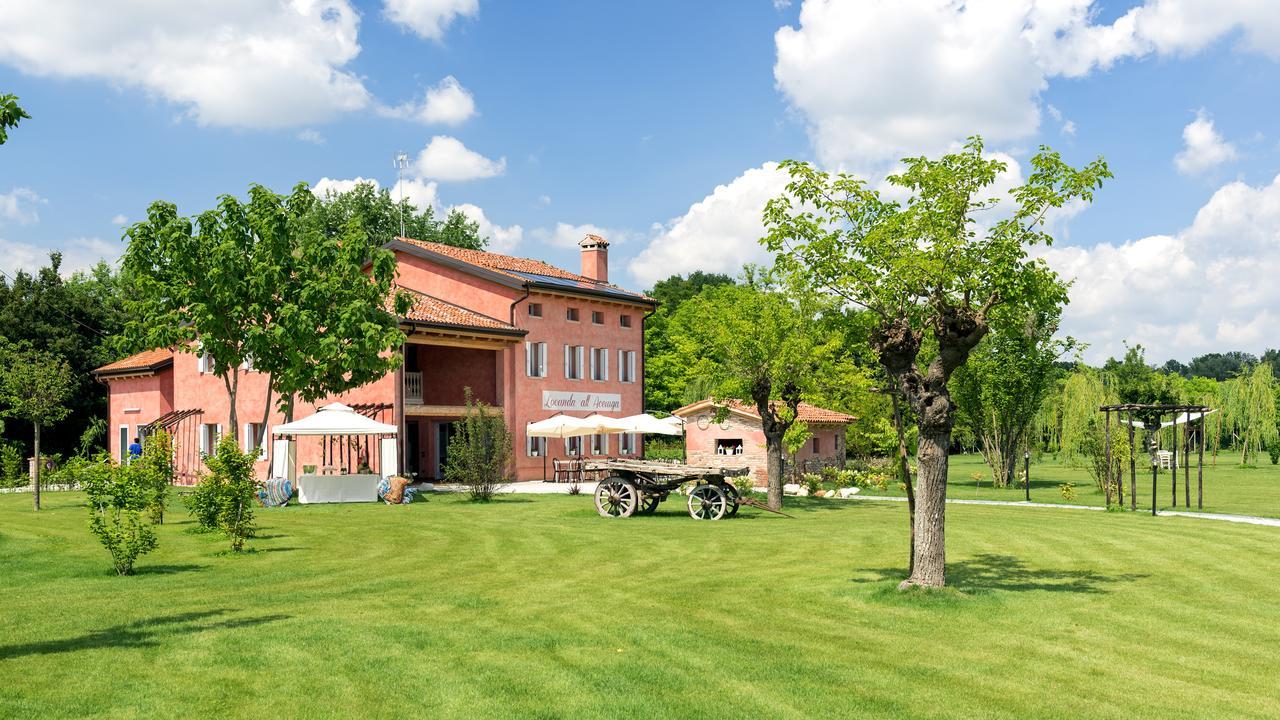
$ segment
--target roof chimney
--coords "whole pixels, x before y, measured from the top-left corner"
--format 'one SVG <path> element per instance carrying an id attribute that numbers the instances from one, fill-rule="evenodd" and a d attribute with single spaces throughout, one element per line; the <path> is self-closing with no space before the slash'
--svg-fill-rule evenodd
<path id="1" fill-rule="evenodd" d="M 602 283 L 608 283 L 608 249 L 609 243 L 602 237 L 592 234 L 588 234 L 580 241 L 582 268 L 582 275 Z"/>

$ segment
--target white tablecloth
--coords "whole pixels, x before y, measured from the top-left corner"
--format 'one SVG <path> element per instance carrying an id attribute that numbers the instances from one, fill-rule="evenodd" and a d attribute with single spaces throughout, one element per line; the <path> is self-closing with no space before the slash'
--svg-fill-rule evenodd
<path id="1" fill-rule="evenodd" d="M 299 478 L 299 502 L 304 504 L 317 503 L 372 502 L 377 501 L 377 489 L 380 479 L 379 475 L 349 474 L 347 475 L 304 475 Z"/>

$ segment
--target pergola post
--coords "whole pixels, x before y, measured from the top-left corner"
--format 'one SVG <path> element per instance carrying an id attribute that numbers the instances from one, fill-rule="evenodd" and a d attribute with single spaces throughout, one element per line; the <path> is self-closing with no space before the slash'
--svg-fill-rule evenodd
<path id="1" fill-rule="evenodd" d="M 1112 455 L 1111 432 L 1111 412 L 1109 409 L 1104 411 L 1105 417 L 1105 456 L 1106 462 L 1105 485 L 1104 491 L 1107 507 L 1111 507 L 1111 493 L 1113 481 Z"/>
<path id="2" fill-rule="evenodd" d="M 1188 411 L 1187 422 L 1184 427 L 1183 438 L 1184 497 L 1184 507 L 1190 508 L 1190 439 L 1192 428 L 1190 418 L 1190 414 Z"/>
<path id="3" fill-rule="evenodd" d="M 1136 480 L 1135 435 L 1135 429 L 1132 423 L 1133 417 L 1132 410 L 1128 414 L 1129 463 L 1130 467 L 1130 493 L 1131 511 L 1136 512 Z"/>
<path id="4" fill-rule="evenodd" d="M 1172 500 L 1172 506 L 1177 508 L 1177 490 L 1178 468 L 1178 418 L 1175 411 L 1173 421 L 1171 439 L 1171 478 Z"/>
<path id="5" fill-rule="evenodd" d="M 1202 411 L 1201 418 L 1201 424 L 1200 435 L 1198 441 L 1198 474 L 1197 505 L 1198 509 L 1203 509 L 1203 469 L 1204 449 L 1206 437 L 1206 418 Z"/>

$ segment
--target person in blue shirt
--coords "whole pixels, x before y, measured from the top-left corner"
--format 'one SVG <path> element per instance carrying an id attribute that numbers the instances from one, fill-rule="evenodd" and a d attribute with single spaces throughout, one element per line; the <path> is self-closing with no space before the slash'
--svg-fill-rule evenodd
<path id="1" fill-rule="evenodd" d="M 134 437 L 132 442 L 128 447 L 128 451 L 129 461 L 131 462 L 142 455 L 143 450 L 139 437 Z"/>

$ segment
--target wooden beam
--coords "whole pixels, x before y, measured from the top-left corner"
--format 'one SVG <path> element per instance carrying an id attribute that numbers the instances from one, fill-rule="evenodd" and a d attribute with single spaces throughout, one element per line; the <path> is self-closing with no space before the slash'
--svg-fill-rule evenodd
<path id="1" fill-rule="evenodd" d="M 512 346 L 520 342 L 520 338 L 502 339 L 480 336 L 472 336 L 457 334 L 414 333 L 407 336 L 406 342 L 412 344 L 480 349 L 499 351 Z"/>
<path id="2" fill-rule="evenodd" d="M 466 406 L 432 405 L 416 404 L 404 404 L 403 411 L 406 416 L 412 416 L 419 417 L 426 416 L 459 417 L 465 414 L 467 409 Z M 491 406 L 500 411 L 502 406 Z"/>

